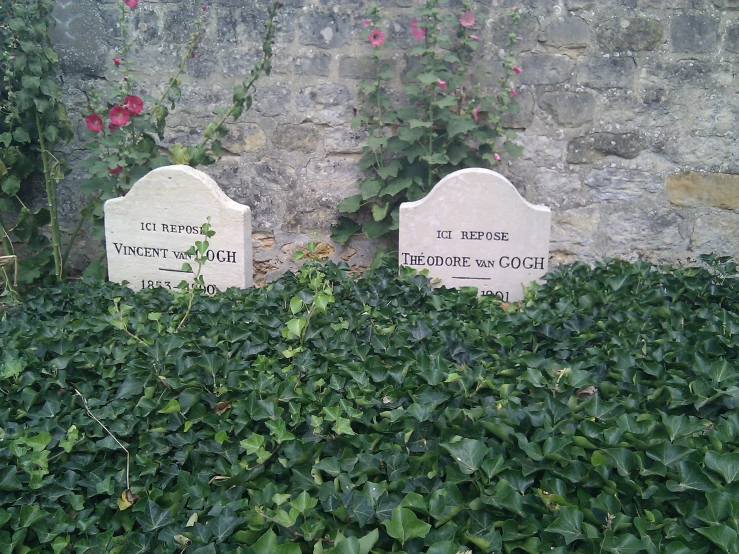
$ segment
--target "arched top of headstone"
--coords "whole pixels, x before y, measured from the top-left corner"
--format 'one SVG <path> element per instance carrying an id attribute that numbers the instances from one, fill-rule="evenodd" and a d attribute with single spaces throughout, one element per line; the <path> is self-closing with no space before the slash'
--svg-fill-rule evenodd
<path id="1" fill-rule="evenodd" d="M 194 272 L 181 269 L 185 263 L 195 264 L 186 252 L 195 242 L 206 240 L 201 231 L 202 225 L 210 218 L 211 229 L 217 234 L 208 240 L 210 244 L 206 255 L 208 260 L 203 267 L 202 274 L 209 293 L 231 287 L 247 288 L 252 285 L 251 211 L 249 207 L 231 200 L 208 175 L 188 166 L 179 165 L 157 168 L 135 183 L 126 196 L 109 200 L 104 204 L 106 242 L 109 279 L 118 282 L 127 281 L 133 289 L 156 287 L 174 288 L 183 280 L 192 283 Z"/>
<path id="2" fill-rule="evenodd" d="M 186 198 L 193 194 L 201 200 L 205 197 L 210 196 L 212 200 L 221 204 L 226 208 L 243 212 L 250 209 L 247 206 L 240 204 L 228 197 L 211 177 L 203 172 L 186 165 L 173 165 L 156 168 L 136 182 L 126 196 L 109 200 L 106 206 L 110 203 L 125 203 L 131 201 L 139 203 L 142 199 L 151 201 L 151 195 L 169 194 L 173 192 L 180 198 Z"/>
<path id="3" fill-rule="evenodd" d="M 428 275 L 447 287 L 475 286 L 483 294 L 496 294 L 506 301 L 522 300 L 525 286 L 544 275 L 548 267 L 551 214 L 549 207 L 532 204 L 525 200 L 505 177 L 489 169 L 474 168 L 456 171 L 442 179 L 424 199 L 401 204 L 399 219 L 399 264 L 428 271 Z"/>
<path id="4" fill-rule="evenodd" d="M 479 208 L 478 203 L 490 204 L 506 203 L 518 200 L 524 206 L 545 213 L 551 212 L 549 208 L 545 206 L 532 204 L 522 197 L 513 184 L 503 175 L 494 171 L 483 168 L 469 168 L 456 171 L 440 180 L 429 193 L 426 197 L 418 201 L 402 203 L 401 209 L 414 209 L 428 202 L 434 203 L 438 201 L 466 204 L 473 208 Z M 488 194 L 494 190 L 494 195 Z"/>

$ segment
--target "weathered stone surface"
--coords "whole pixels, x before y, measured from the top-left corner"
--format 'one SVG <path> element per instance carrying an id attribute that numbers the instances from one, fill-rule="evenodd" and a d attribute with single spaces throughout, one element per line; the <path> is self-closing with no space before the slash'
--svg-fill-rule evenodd
<path id="1" fill-rule="evenodd" d="M 685 232 L 684 219 L 679 213 L 666 209 L 649 205 L 636 205 L 632 203 L 627 203 L 611 211 L 606 212 L 604 219 L 605 244 L 601 255 L 623 257 L 630 259 L 641 257 L 648 252 L 652 252 L 652 256 L 661 257 L 662 252 L 685 252 L 690 242 L 689 237 Z M 635 237 L 639 237 L 639 241 L 634 241 Z"/>
<path id="2" fill-rule="evenodd" d="M 353 110 L 351 94 L 344 85 L 324 84 L 316 87 L 308 87 L 300 91 L 296 99 L 296 104 L 300 112 L 303 121 L 309 121 L 322 124 L 337 124 L 350 121 L 353 116 Z"/>
<path id="3" fill-rule="evenodd" d="M 561 17 L 549 23 L 545 30 L 546 43 L 551 46 L 560 47 L 586 47 L 590 41 L 590 32 L 589 27 L 586 21 L 579 17 Z"/>
<path id="4" fill-rule="evenodd" d="M 351 57 L 342 57 L 339 61 L 339 74 L 341 78 L 356 79 L 370 79 L 376 75 L 376 71 L 375 66 L 372 60 L 365 60 L 361 58 Z M 381 71 L 394 70 L 397 64 L 395 59 L 383 60 L 381 67 Z"/>
<path id="5" fill-rule="evenodd" d="M 71 73 L 81 73 L 102 74 L 107 63 L 106 54 L 110 36 L 99 10 L 97 3 L 92 0 L 59 0 L 54 3 L 52 14 L 53 23 L 49 33 L 54 47 L 59 56 L 63 69 Z"/>
<path id="6" fill-rule="evenodd" d="M 567 152 L 567 162 L 572 163 L 593 163 L 607 156 L 616 156 L 627 159 L 634 159 L 646 146 L 646 142 L 640 134 L 628 132 L 630 133 L 592 133 L 585 136 L 576 138 L 569 142 Z"/>
<path id="7" fill-rule="evenodd" d="M 567 92 L 550 92 L 542 94 L 539 98 L 539 105 L 543 110 L 551 115 L 557 123 L 566 127 L 574 127 L 582 125 L 587 122 L 592 121 L 595 109 L 595 101 L 592 95 L 587 93 Z"/>
<path id="8" fill-rule="evenodd" d="M 642 16 L 628 17 L 613 18 L 606 21 L 598 28 L 598 42 L 602 49 L 607 52 L 620 51 L 633 51 L 654 50 L 662 43 L 664 32 L 663 26 L 660 21 Z"/>
<path id="9" fill-rule="evenodd" d="M 312 152 L 315 148 L 316 143 L 319 139 L 320 134 L 318 129 L 315 125 L 309 124 L 302 124 L 300 125 L 279 125 L 275 131 L 273 138 L 274 145 L 280 148 L 291 150 L 299 150 L 305 152 Z"/>
<path id="10" fill-rule="evenodd" d="M 300 44 L 307 45 L 317 46 L 321 48 L 336 48 L 344 46 L 349 43 L 351 32 L 351 18 L 347 15 L 341 15 L 333 13 L 309 13 L 300 17 Z"/>
<path id="11" fill-rule="evenodd" d="M 592 169 L 585 179 L 585 183 L 590 189 L 592 200 L 596 202 L 623 202 L 634 201 L 646 195 L 653 195 L 662 190 L 662 179 L 658 176 L 635 170 L 616 168 L 607 168 L 603 169 Z"/>
<path id="12" fill-rule="evenodd" d="M 520 77 L 522 83 L 528 85 L 535 85 L 556 84 L 564 82 L 570 78 L 574 63 L 572 59 L 566 55 L 554 54 L 527 53 L 519 56 L 521 66 L 525 69 Z"/>
<path id="13" fill-rule="evenodd" d="M 361 152 L 366 140 L 367 135 L 364 131 L 357 129 L 333 128 L 326 132 L 324 138 L 324 148 L 327 154 L 352 154 Z"/>
<path id="14" fill-rule="evenodd" d="M 599 257 L 600 226 L 602 214 L 596 205 L 565 210 L 554 210 L 552 223 L 551 246 L 555 258 L 561 256 L 560 261 L 569 262 L 578 259 L 594 260 Z"/>
<path id="15" fill-rule="evenodd" d="M 690 172 L 670 176 L 667 180 L 667 198 L 669 202 L 678 206 L 691 206 L 695 207 L 706 206 L 735 210 L 739 209 L 739 175 L 735 174 L 709 173 Z"/>
<path id="16" fill-rule="evenodd" d="M 251 123 L 241 123 L 241 124 L 230 127 L 227 136 L 222 139 L 222 145 L 224 150 L 232 154 L 242 154 L 262 151 L 267 146 L 267 138 L 265 133 L 257 124 Z"/>
<path id="17" fill-rule="evenodd" d="M 534 206 L 523 199 L 512 184 L 500 174 L 484 169 L 464 169 L 447 176 L 421 201 L 403 203 L 400 208 L 399 250 L 399 264 L 421 270 L 428 269 L 430 277 L 439 279 L 441 284 L 448 287 L 476 286 L 482 295 L 498 294 L 504 302 L 523 299 L 523 287 L 544 275 L 548 267 L 551 214 L 548 207 Z"/>
<path id="18" fill-rule="evenodd" d="M 717 50 L 718 46 L 718 32 L 719 20 L 707 14 L 693 13 L 683 13 L 675 16 L 672 22 L 671 33 L 672 46 L 675 52 L 712 52 Z"/>
<path id="19" fill-rule="evenodd" d="M 154 170 L 137 182 L 125 197 L 108 200 L 105 204 L 105 228 L 108 272 L 110 280 L 116 282 L 128 281 L 129 286 L 135 290 L 159 286 L 173 290 L 183 279 L 192 285 L 195 274 L 192 257 L 184 253 L 198 240 L 205 240 L 200 228 L 208 219 L 216 235 L 208 239 L 207 263 L 203 266 L 202 273 L 209 294 L 232 287 L 246 288 L 252 285 L 251 215 L 249 207 L 239 204 L 228 198 L 213 180 L 204 173 L 186 166 L 166 166 Z M 185 263 L 191 263 L 192 270 L 182 270 Z"/>
<path id="20" fill-rule="evenodd" d="M 520 90 L 516 98 L 516 102 L 518 105 L 518 112 L 513 112 L 507 111 L 502 115 L 501 120 L 502 125 L 506 128 L 513 129 L 524 129 L 530 125 L 533 119 L 534 105 L 535 105 L 533 95 L 529 90 Z"/>
<path id="21" fill-rule="evenodd" d="M 729 255 L 736 256 L 735 252 L 739 251 L 739 214 L 723 210 L 716 209 L 712 210 L 706 210 L 696 218 L 691 236 L 690 249 L 695 253 L 715 253 L 721 255 Z"/>
<path id="22" fill-rule="evenodd" d="M 589 8 L 594 5 L 594 0 L 567 0 L 567 9 L 573 11 L 583 10 L 584 9 Z"/>
<path id="23" fill-rule="evenodd" d="M 635 74 L 636 66 L 634 59 L 630 57 L 612 57 L 608 58 L 596 57 L 584 57 L 580 63 L 577 74 L 577 82 L 582 85 L 594 88 L 627 88 L 633 86 L 633 82 Z"/>
<path id="24" fill-rule="evenodd" d="M 577 174 L 571 173 L 563 173 L 556 170 L 540 169 L 534 183 L 537 194 L 533 200 L 540 202 L 546 201 L 552 208 L 561 209 L 568 209 L 581 206 L 588 204 L 590 200 L 582 185 L 580 178 Z"/>

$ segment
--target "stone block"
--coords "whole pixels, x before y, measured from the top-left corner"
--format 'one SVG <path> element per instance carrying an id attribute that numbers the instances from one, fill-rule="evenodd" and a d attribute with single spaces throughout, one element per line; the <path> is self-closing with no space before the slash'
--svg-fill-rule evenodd
<path id="1" fill-rule="evenodd" d="M 276 58 L 274 62 L 274 71 L 281 74 L 300 75 L 310 75 L 327 77 L 330 73 L 331 54 L 323 52 L 318 52 L 300 56 L 281 56 Z"/>
<path id="2" fill-rule="evenodd" d="M 670 203 L 679 206 L 689 206 L 693 207 L 708 206 L 733 210 L 739 209 L 739 175 L 735 174 L 713 173 L 701 173 L 692 171 L 670 176 L 667 180 L 667 198 Z"/>
<path id="3" fill-rule="evenodd" d="M 111 36 L 102 17 L 97 3 L 92 0 L 56 0 L 51 15 L 53 22 L 48 32 L 60 60 L 63 70 L 71 73 L 102 75 L 107 64 L 107 52 Z"/>
<path id="4" fill-rule="evenodd" d="M 254 96 L 254 109 L 260 114 L 269 117 L 274 117 L 288 112 L 292 94 L 288 86 L 276 84 L 278 85 L 258 86 Z"/>
<path id="5" fill-rule="evenodd" d="M 558 84 L 569 80 L 574 64 L 573 60 L 567 56 L 558 54 L 530 53 L 525 53 L 518 57 L 520 65 L 524 70 L 520 77 L 523 84 L 530 85 L 537 85 Z"/>
<path id="6" fill-rule="evenodd" d="M 616 156 L 627 159 L 632 159 L 638 156 L 646 147 L 646 141 L 640 134 L 630 132 L 618 134 L 597 132 L 571 140 L 568 145 L 567 158 L 568 163 L 593 163 L 607 156 Z"/>
<path id="7" fill-rule="evenodd" d="M 732 25 L 728 25 L 724 36 L 724 49 L 735 53 L 739 53 L 739 24 L 734 24 Z"/>
<path id="8" fill-rule="evenodd" d="M 261 151 L 267 146 L 267 138 L 265 133 L 256 123 L 245 123 L 240 121 L 234 124 L 229 124 L 228 129 L 228 135 L 221 139 L 224 150 L 233 154 L 239 154 L 257 152 Z"/>
<path id="9" fill-rule="evenodd" d="M 722 210 L 707 210 L 696 218 L 694 225 L 690 243 L 691 250 L 697 253 L 715 253 L 721 255 L 731 255 L 735 257 L 739 251 L 739 214 Z"/>
<path id="10" fill-rule="evenodd" d="M 540 95 L 538 104 L 541 109 L 551 115 L 558 124 L 567 127 L 574 127 L 582 125 L 592 120 L 595 109 L 595 100 L 591 94 L 585 93 L 557 91 L 558 92 L 548 92 Z"/>
<path id="11" fill-rule="evenodd" d="M 299 125 L 278 125 L 273 136 L 273 143 L 276 147 L 292 151 L 296 150 L 308 153 L 314 151 L 320 136 L 320 132 L 316 126 L 311 124 L 301 124 Z"/>
<path id="12" fill-rule="evenodd" d="M 561 17 L 548 24 L 545 30 L 546 43 L 550 46 L 559 47 L 586 47 L 590 41 L 590 34 L 589 27 L 586 21 L 579 17 Z"/>
<path id="13" fill-rule="evenodd" d="M 594 5 L 594 0 L 568 0 L 566 5 L 568 10 L 573 11 L 577 11 L 589 8 Z"/>
<path id="14" fill-rule="evenodd" d="M 643 206 L 630 203 L 608 211 L 604 211 L 605 247 L 601 255 L 606 256 L 624 257 L 630 259 L 641 257 L 647 251 L 651 257 L 658 256 L 661 251 L 674 252 L 685 252 L 690 242 L 684 227 L 684 221 L 680 214 L 672 210 L 647 205 Z"/>
<path id="15" fill-rule="evenodd" d="M 376 77 L 376 70 L 374 62 L 370 59 L 351 57 L 342 57 L 339 61 L 339 75 L 341 78 L 356 79 L 371 79 Z M 382 60 L 381 67 L 381 71 L 390 70 L 394 71 L 398 61 L 394 59 Z"/>
<path id="16" fill-rule="evenodd" d="M 597 57 L 584 57 L 580 63 L 577 74 L 577 82 L 581 85 L 593 88 L 628 88 L 632 86 L 635 77 L 636 65 L 634 59 L 630 57 L 611 57 L 607 58 Z"/>
<path id="17" fill-rule="evenodd" d="M 563 173 L 555 170 L 543 169 L 539 169 L 534 183 L 537 194 L 535 201 L 558 209 L 568 209 L 583 206 L 589 203 L 587 192 L 583 187 L 579 176 L 574 173 Z"/>
<path id="18" fill-rule="evenodd" d="M 658 20 L 640 16 L 626 17 L 613 18 L 606 21 L 598 28 L 597 37 L 601 49 L 607 52 L 619 52 L 653 50 L 663 42 L 664 32 L 662 23 Z"/>
<path id="19" fill-rule="evenodd" d="M 672 48 L 674 52 L 696 53 L 713 52 L 718 49 L 718 32 L 719 20 L 707 14 L 699 13 L 683 13 L 675 16 L 672 22 L 671 34 Z"/>
<path id="20" fill-rule="evenodd" d="M 346 46 L 351 41 L 351 18 L 347 15 L 341 15 L 333 13 L 309 13 L 300 17 L 299 23 L 300 33 L 300 44 L 314 46 L 321 48 L 335 48 Z"/>
<path id="21" fill-rule="evenodd" d="M 739 0 L 713 0 L 713 4 L 718 8 L 724 10 L 739 10 Z"/>
<path id="22" fill-rule="evenodd" d="M 520 90 L 516 100 L 518 107 L 518 112 L 513 112 L 507 111 L 501 115 L 501 123 L 505 128 L 514 129 L 525 129 L 532 123 L 533 119 L 534 103 L 533 94 L 528 90 Z"/>
<path id="23" fill-rule="evenodd" d="M 361 153 L 364 144 L 366 140 L 367 134 L 364 130 L 358 129 L 334 128 L 328 130 L 324 136 L 324 148 L 327 154 L 350 154 Z"/>
<path id="24" fill-rule="evenodd" d="M 353 116 L 353 107 L 351 94 L 346 86 L 335 84 L 324 84 L 313 87 L 307 87 L 301 90 L 296 99 L 296 104 L 303 121 L 309 121 L 322 124 L 336 125 L 350 121 Z"/>
<path id="25" fill-rule="evenodd" d="M 629 202 L 644 196 L 658 193 L 662 188 L 662 181 L 659 176 L 635 170 L 616 168 L 609 168 L 599 169 L 593 168 L 585 178 L 585 184 L 589 187 L 592 199 L 596 202 Z"/>

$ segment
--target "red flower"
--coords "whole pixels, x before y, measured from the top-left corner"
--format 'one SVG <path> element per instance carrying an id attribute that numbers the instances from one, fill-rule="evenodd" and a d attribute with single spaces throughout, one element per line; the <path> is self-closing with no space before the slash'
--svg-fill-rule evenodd
<path id="1" fill-rule="evenodd" d="M 440 79 L 438 79 L 437 82 L 439 86 L 442 91 L 446 89 L 447 85 L 448 84 L 444 81 Z"/>
<path id="2" fill-rule="evenodd" d="M 130 115 L 129 111 L 125 107 L 119 106 L 115 106 L 109 110 L 109 115 L 111 124 L 117 127 L 124 126 L 128 123 Z"/>
<path id="3" fill-rule="evenodd" d="M 476 35 L 471 35 L 470 39 L 471 38 L 474 41 L 479 41 L 479 37 Z"/>
<path id="4" fill-rule="evenodd" d="M 513 67 L 512 71 L 517 75 L 520 75 L 522 72 L 522 68 L 518 67 Z"/>
<path id="5" fill-rule="evenodd" d="M 141 113 L 143 109 L 143 100 L 139 97 L 134 95 L 130 95 L 125 98 L 123 106 L 127 109 L 130 115 L 137 115 Z"/>
<path id="6" fill-rule="evenodd" d="M 120 66 L 122 62 L 121 58 L 117 57 L 114 57 L 113 60 L 113 62 L 116 67 Z"/>
<path id="7" fill-rule="evenodd" d="M 131 8 L 135 8 L 138 6 L 139 0 L 124 0 L 124 4 L 129 7 Z"/>
<path id="8" fill-rule="evenodd" d="M 85 119 L 86 124 L 89 130 L 96 133 L 102 131 L 103 123 L 102 118 L 98 115 L 93 113 L 93 114 L 88 115 Z"/>
<path id="9" fill-rule="evenodd" d="M 373 47 L 377 47 L 381 46 L 384 42 L 385 36 L 382 31 L 378 29 L 375 29 L 369 33 L 368 38 Z"/>
<path id="10" fill-rule="evenodd" d="M 472 112 L 473 120 L 476 122 L 478 122 L 479 116 L 479 112 L 482 106 L 480 105 L 482 104 L 478 104 L 473 110 Z"/>
<path id="11" fill-rule="evenodd" d="M 421 40 L 425 37 L 426 31 L 426 27 L 418 27 L 417 24 L 419 20 L 417 19 L 413 19 L 410 24 L 412 36 L 417 40 Z"/>
<path id="12" fill-rule="evenodd" d="M 364 19 L 363 21 L 363 25 L 365 28 L 370 26 L 372 23 L 373 22 L 369 19 Z"/>
<path id="13" fill-rule="evenodd" d="M 510 95 L 512 98 L 517 96 L 518 95 L 518 91 L 515 89 L 511 89 L 510 91 Z"/>
<path id="14" fill-rule="evenodd" d="M 120 173 L 123 169 L 119 164 L 116 168 L 111 169 L 109 168 L 108 170 L 110 174 L 116 174 Z"/>
<path id="15" fill-rule="evenodd" d="M 469 12 L 462 14 L 459 19 L 459 21 L 462 26 L 467 28 L 472 26 L 475 22 L 475 18 L 473 14 Z"/>
<path id="16" fill-rule="evenodd" d="M 500 161 L 501 159 L 498 153 L 494 153 L 494 158 L 496 161 Z"/>

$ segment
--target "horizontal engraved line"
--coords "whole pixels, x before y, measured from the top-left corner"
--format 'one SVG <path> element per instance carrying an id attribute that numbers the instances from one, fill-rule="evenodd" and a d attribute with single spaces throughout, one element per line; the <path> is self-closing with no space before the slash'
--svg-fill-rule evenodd
<path id="1" fill-rule="evenodd" d="M 181 270 L 164 268 L 159 268 L 160 271 L 174 272 L 183 273 L 187 273 L 191 274 L 194 272 L 192 271 Z"/>

